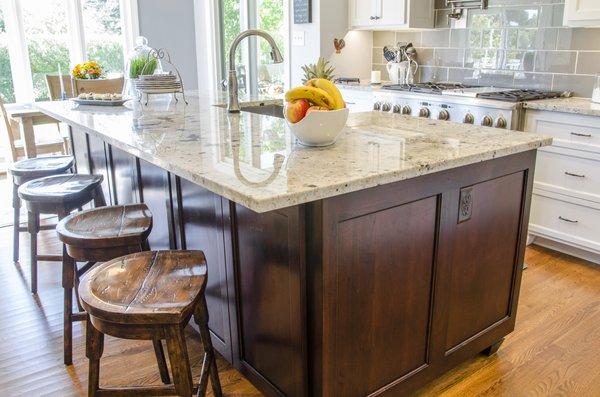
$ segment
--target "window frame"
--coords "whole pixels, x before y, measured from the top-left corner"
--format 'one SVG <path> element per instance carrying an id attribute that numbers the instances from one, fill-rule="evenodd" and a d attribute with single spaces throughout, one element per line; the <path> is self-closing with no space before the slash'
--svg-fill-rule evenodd
<path id="1" fill-rule="evenodd" d="M 28 0 L 0 0 L 0 4 L 4 12 L 6 31 L 9 38 L 8 47 L 14 91 L 16 102 L 28 103 L 35 102 L 33 82 L 30 60 L 24 28 L 22 13 L 22 2 Z M 85 34 L 83 20 L 83 8 L 81 0 L 62 0 L 66 9 L 69 40 L 69 60 L 71 68 L 78 62 L 87 61 Z M 119 0 L 124 60 L 135 46 L 135 39 L 139 34 L 138 0 Z M 62 71 L 67 74 L 70 71 Z"/>

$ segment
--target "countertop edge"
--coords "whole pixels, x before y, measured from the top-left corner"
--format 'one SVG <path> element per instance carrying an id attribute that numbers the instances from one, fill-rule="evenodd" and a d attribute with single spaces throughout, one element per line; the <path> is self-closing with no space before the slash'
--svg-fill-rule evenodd
<path id="1" fill-rule="evenodd" d="M 597 104 L 598 109 L 592 109 L 581 104 L 568 104 L 569 101 L 579 100 L 583 103 L 587 103 L 588 106 L 595 104 L 590 98 L 584 98 L 574 97 L 572 98 L 566 98 L 550 100 L 527 101 L 522 104 L 525 109 L 545 111 L 560 113 L 574 114 L 595 117 L 600 117 L 600 104 Z"/>

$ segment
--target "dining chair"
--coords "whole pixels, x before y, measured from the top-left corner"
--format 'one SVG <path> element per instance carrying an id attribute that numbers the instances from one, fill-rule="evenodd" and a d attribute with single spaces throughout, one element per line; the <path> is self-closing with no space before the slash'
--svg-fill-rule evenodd
<path id="1" fill-rule="evenodd" d="M 72 98 L 73 94 L 72 81 L 70 76 L 68 75 L 46 74 L 45 77 L 49 94 L 50 100 L 54 101 L 57 100 L 61 100 L 61 92 L 60 81 L 62 77 L 64 90 L 67 98 Z"/>
<path id="2" fill-rule="evenodd" d="M 15 123 L 11 122 L 2 100 L 0 98 L 0 111 L 2 119 L 0 122 L 0 135 L 2 144 L 7 150 L 7 159 L 12 162 L 15 162 L 22 158 L 26 157 L 24 145 L 20 136 L 18 125 Z M 41 141 L 36 141 L 36 150 L 38 155 L 43 154 L 51 154 L 58 153 L 65 154 L 65 141 L 60 137 Z"/>
<path id="3" fill-rule="evenodd" d="M 77 96 L 82 93 L 97 93 L 101 94 L 106 93 L 121 93 L 124 85 L 124 77 L 121 77 L 109 79 L 72 79 L 73 92 L 73 96 Z"/>

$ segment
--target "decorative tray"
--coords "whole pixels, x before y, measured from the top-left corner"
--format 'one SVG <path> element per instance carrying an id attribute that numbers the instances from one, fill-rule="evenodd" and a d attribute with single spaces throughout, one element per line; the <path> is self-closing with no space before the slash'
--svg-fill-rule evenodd
<path id="1" fill-rule="evenodd" d="M 101 106 L 121 106 L 131 98 L 125 98 L 117 100 L 101 100 L 72 98 L 72 101 L 80 105 Z"/>

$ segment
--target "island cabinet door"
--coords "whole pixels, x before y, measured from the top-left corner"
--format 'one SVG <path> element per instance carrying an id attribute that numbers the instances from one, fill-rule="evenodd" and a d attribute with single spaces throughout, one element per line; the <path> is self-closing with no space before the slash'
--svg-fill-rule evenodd
<path id="1" fill-rule="evenodd" d="M 208 269 L 208 279 L 206 293 L 207 304 L 209 311 L 209 327 L 211 331 L 214 347 L 230 362 L 234 363 L 233 348 L 233 341 L 238 339 L 232 336 L 230 319 L 234 314 L 235 299 L 231 260 L 231 246 L 225 244 L 225 237 L 229 234 L 228 223 L 224 218 L 227 212 L 229 202 L 221 197 L 203 188 L 192 182 L 178 178 L 173 178 L 174 184 L 174 193 L 173 197 L 176 232 L 180 249 L 197 250 L 202 250 L 206 257 Z M 228 291 L 228 277 L 230 282 L 232 291 Z M 230 303 L 232 310 L 230 314 Z"/>
<path id="2" fill-rule="evenodd" d="M 317 226 L 322 221 L 322 250 L 309 242 L 307 270 L 311 275 L 309 279 L 311 308 L 309 322 L 313 325 L 309 339 L 313 342 L 309 350 L 314 353 L 310 364 L 313 369 L 313 395 L 358 397 L 382 393 L 391 388 L 390 395 L 398 395 L 405 390 L 403 383 L 420 374 L 428 373 L 431 362 L 430 349 L 431 318 L 433 310 L 435 258 L 439 202 L 440 198 L 430 186 L 423 189 L 412 181 L 401 186 L 396 184 L 324 200 L 322 210 L 317 209 L 309 224 Z"/>
<path id="3" fill-rule="evenodd" d="M 520 171 L 450 191 L 444 196 L 441 219 L 437 277 L 435 346 L 436 354 L 447 366 L 451 366 L 496 343 L 514 329 L 518 294 L 521 275 L 528 212 L 530 191 L 528 195 L 529 171 Z"/>
<path id="4" fill-rule="evenodd" d="M 88 140 L 88 134 L 74 127 L 70 127 L 70 131 L 71 151 L 75 159 L 75 163 L 76 171 L 81 174 L 90 174 L 90 162 Z"/>
<path id="5" fill-rule="evenodd" d="M 92 135 L 88 135 L 89 152 L 89 156 L 91 173 L 97 175 L 103 175 L 102 189 L 107 205 L 111 205 L 114 204 L 112 187 L 111 184 L 107 152 L 108 146 L 100 139 Z"/>

